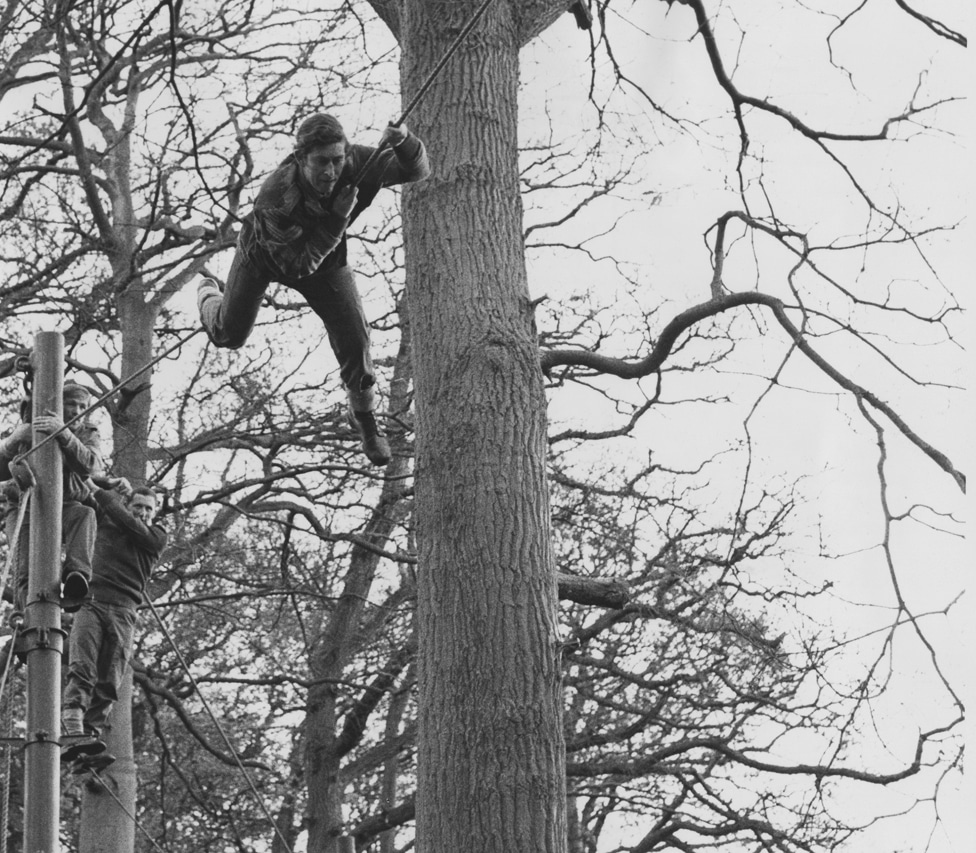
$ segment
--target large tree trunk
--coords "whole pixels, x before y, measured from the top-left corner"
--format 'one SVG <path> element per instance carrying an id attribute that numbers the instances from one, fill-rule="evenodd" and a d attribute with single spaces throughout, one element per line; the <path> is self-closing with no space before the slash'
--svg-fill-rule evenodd
<path id="1" fill-rule="evenodd" d="M 132 737 L 132 670 L 128 670 L 119 691 L 119 699 L 113 707 L 105 739 L 108 750 L 117 760 L 100 775 L 112 789 L 112 795 L 98 785 L 87 785 L 82 803 L 79 853 L 133 853 L 135 841 L 135 827 L 128 815 L 135 813 L 137 788 Z M 113 414 L 113 473 L 127 478 L 135 484 L 145 483 L 149 423 L 151 411 L 150 381 L 152 373 L 147 370 L 133 386 L 122 390 Z M 122 341 L 121 377 L 126 378 L 153 358 L 154 325 L 159 309 L 146 301 L 138 280 L 117 301 Z"/>
<path id="2" fill-rule="evenodd" d="M 113 425 L 113 471 L 139 485 L 145 482 L 148 453 L 148 436 L 152 405 L 151 384 L 152 370 L 142 374 L 120 391 L 115 403 Z M 126 378 L 149 363 L 154 356 L 153 347 L 155 338 L 154 329 L 159 310 L 157 303 L 146 301 L 141 280 L 137 279 L 117 300 L 119 322 L 122 339 L 121 378 Z"/>
<path id="3" fill-rule="evenodd" d="M 494 4 L 425 97 L 410 123 L 428 144 L 434 173 L 430 180 L 406 189 L 404 218 L 409 308 L 412 323 L 417 415 L 417 481 L 419 680 L 417 847 L 421 853 L 472 851 L 543 853 L 566 850 L 564 751 L 557 644 L 556 583 L 552 554 L 546 468 L 546 405 L 525 269 L 517 162 L 517 91 L 519 30 L 508 1 Z M 402 42 L 404 94 L 410 97 L 479 3 L 407 0 Z"/>
<path id="4" fill-rule="evenodd" d="M 340 837 L 348 830 L 343 821 L 346 780 L 343 776 L 343 758 L 357 745 L 362 732 L 342 733 L 338 687 L 344 681 L 345 671 L 361 643 L 362 618 L 379 562 L 378 554 L 357 546 L 352 550 L 341 597 L 324 623 L 310 662 L 311 676 L 319 682 L 308 689 L 306 711 L 305 780 L 308 792 L 306 818 L 309 850 L 318 853 L 340 853 Z M 364 530 L 365 538 L 377 544 L 385 543 L 407 512 L 401 483 L 407 474 L 408 462 L 404 454 L 397 452 L 386 469 L 387 475 L 372 517 Z M 401 412 L 408 407 L 408 391 L 404 376 L 408 371 L 409 328 L 404 322 L 401 344 L 390 389 L 390 411 Z"/>
<path id="5" fill-rule="evenodd" d="M 336 687 L 332 684 L 327 683 L 312 686 L 308 692 L 305 721 L 306 733 L 306 781 L 308 792 L 306 823 L 308 834 L 308 849 L 325 853 L 338 853 L 338 839 L 343 830 L 342 806 L 344 793 L 341 778 L 341 758 L 336 749 L 336 733 L 338 726 Z"/>
<path id="6" fill-rule="evenodd" d="M 136 794 L 136 770 L 133 754 L 131 722 L 132 685 L 131 669 L 127 673 L 119 689 L 119 698 L 111 714 L 111 727 L 106 738 L 108 750 L 117 758 L 113 764 L 99 774 L 99 778 L 110 791 L 93 779 L 86 781 L 82 803 L 82 816 L 78 847 L 80 853 L 131 853 L 135 848 L 135 825 L 118 803 L 123 803 L 130 814 L 135 814 Z"/>

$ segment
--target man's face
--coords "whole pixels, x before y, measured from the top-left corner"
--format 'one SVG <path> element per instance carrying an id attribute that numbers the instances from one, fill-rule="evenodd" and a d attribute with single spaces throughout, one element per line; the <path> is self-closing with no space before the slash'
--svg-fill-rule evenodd
<path id="1" fill-rule="evenodd" d="M 140 521 L 148 525 L 154 517 L 156 510 L 156 502 L 154 498 L 148 495 L 142 494 L 137 494 L 132 496 L 129 502 L 128 507 L 131 513 Z"/>
<path id="2" fill-rule="evenodd" d="M 74 395 L 63 400 L 63 420 L 67 422 L 79 416 L 88 408 L 89 398 L 78 395 Z"/>
<path id="3" fill-rule="evenodd" d="M 303 176 L 314 189 L 322 196 L 330 195 L 341 173 L 345 160 L 345 143 L 337 142 L 326 145 L 317 146 L 309 150 L 302 160 L 301 165 Z"/>

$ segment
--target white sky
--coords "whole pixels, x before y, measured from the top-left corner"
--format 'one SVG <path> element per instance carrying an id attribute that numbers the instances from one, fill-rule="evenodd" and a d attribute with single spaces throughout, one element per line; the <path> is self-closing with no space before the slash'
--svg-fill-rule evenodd
<path id="1" fill-rule="evenodd" d="M 613 237 L 599 247 L 628 262 L 641 287 L 633 297 L 607 264 L 590 267 L 567 255 L 529 262 L 532 296 L 547 294 L 556 302 L 578 293 L 594 296 L 608 306 L 632 298 L 635 311 L 663 300 L 669 313 L 706 299 L 710 268 L 702 236 L 720 212 L 739 206 L 730 171 L 737 141 L 723 113 L 728 105 L 704 62 L 701 42 L 690 41 L 690 13 L 678 4 L 635 3 L 631 12 L 640 28 L 610 18 L 615 49 L 627 69 L 669 112 L 701 124 L 684 134 L 636 101 L 613 101 L 615 126 L 628 129 L 603 151 L 608 165 L 629 158 L 635 145 L 643 150 L 641 182 L 621 194 L 661 193 L 660 202 L 629 213 Z M 835 57 L 851 74 L 829 69 L 824 37 L 834 22 L 809 10 L 813 7 L 849 10 L 854 2 L 746 0 L 719 4 L 733 10 L 744 33 L 735 78 L 741 88 L 797 109 L 814 126 L 873 131 L 884 117 L 902 110 L 921 74 L 924 93 L 964 90 L 958 81 L 974 81 L 970 51 L 938 39 L 879 0 L 869 0 L 864 10 L 834 41 Z M 825 563 L 810 552 L 808 573 L 837 581 L 839 595 L 859 600 L 891 596 L 876 553 L 864 553 L 878 538 L 876 484 L 869 472 L 874 463 L 871 437 L 862 427 L 853 432 L 847 403 L 807 391 L 782 392 L 762 408 L 753 428 L 763 476 L 800 472 L 810 477 L 811 510 L 804 524 L 822 523 L 832 550 L 844 557 Z M 976 123 L 972 106 L 945 105 L 932 116 L 942 130 L 919 129 L 922 138 L 910 144 L 868 146 L 859 168 L 885 166 L 872 190 L 889 200 L 888 179 L 895 180 L 902 205 L 940 223 L 965 220 L 974 191 L 969 140 Z M 588 37 L 566 16 L 523 52 L 523 123 L 525 134 L 541 133 L 546 114 L 557 138 L 575 137 L 592 126 L 593 113 L 586 103 Z M 849 222 L 841 222 L 831 194 L 844 188 L 835 169 L 816 166 L 809 143 L 796 143 L 775 121 L 759 121 L 753 150 L 763 152 L 780 216 L 811 224 L 816 233 L 846 236 L 857 233 L 864 220 L 851 205 Z M 901 574 L 907 596 L 919 610 L 942 606 L 962 590 L 973 565 L 971 549 L 917 527 L 898 547 L 910 570 Z M 710 443 L 719 448 L 742 437 L 740 414 L 717 426 L 710 412 L 694 405 L 649 419 L 630 450 L 641 455 L 648 447 L 677 463 L 698 458 Z M 948 452 L 960 469 L 972 470 L 973 409 L 969 395 L 903 388 L 899 403 L 921 435 Z M 915 452 L 898 447 L 894 486 L 903 507 L 920 500 L 961 517 L 969 510 L 945 475 Z M 946 287 L 971 309 L 973 228 L 970 223 L 930 245 L 930 256 Z M 932 634 L 954 683 L 965 683 L 976 610 L 970 606 Z M 933 838 L 929 853 L 959 853 L 970 850 L 976 822 L 960 795 L 944 792 L 946 831 Z M 969 361 L 951 347 L 931 346 L 910 355 L 912 366 L 961 385 L 968 377 Z M 896 698 L 900 705 L 882 725 L 904 726 L 927 710 L 929 683 L 908 677 Z M 916 256 L 903 252 L 894 254 L 887 276 L 908 299 L 922 270 Z M 902 825 L 850 850 L 922 850 L 910 836 L 922 827 Z M 916 0 L 916 5 L 969 35 L 971 4 Z M 768 346 L 745 350 L 737 362 L 744 375 L 768 355 Z M 820 378 L 799 368 L 790 375 L 806 389 L 831 390 Z M 554 420 L 577 418 L 579 402 L 553 403 Z M 866 286 L 854 260 L 836 266 L 839 275 Z M 352 116 L 347 124 L 380 126 L 388 117 L 363 114 Z M 900 795 L 876 791 L 880 808 L 899 808 Z M 748 288 L 753 271 L 743 264 L 730 283 Z M 875 365 L 862 365 L 865 384 L 885 381 Z M 757 387 L 749 377 L 728 375 L 723 378 L 745 391 Z M 367 309 L 386 298 L 382 284 L 374 294 L 366 287 Z M 190 290 L 178 300 L 189 317 L 194 309 Z M 603 204 L 607 217 L 634 204 Z M 620 382 L 619 394 L 637 394 L 638 386 Z M 858 613 L 838 603 L 837 619 Z M 539 221 L 530 205 L 526 224 Z M 694 383 L 671 387 L 681 395 Z M 722 48 L 732 50 L 729 29 Z M 730 482 L 741 472 L 731 463 Z"/>
<path id="2" fill-rule="evenodd" d="M 625 120 L 633 129 L 629 145 L 647 144 L 645 188 L 662 191 L 661 203 L 629 218 L 616 235 L 614 253 L 632 260 L 649 290 L 648 304 L 668 298 L 672 313 L 706 299 L 710 268 L 701 235 L 724 209 L 739 208 L 730 168 L 737 139 L 716 117 L 728 105 L 703 60 L 701 43 L 689 50 L 689 13 L 675 5 L 665 20 L 663 3 L 639 6 L 644 32 L 617 26 L 615 48 L 623 66 L 671 113 L 702 122 L 703 131 L 683 136 L 655 115 L 634 109 Z M 876 131 L 886 117 L 903 111 L 921 75 L 920 102 L 935 93 L 965 94 L 958 81 L 973 80 L 969 51 L 932 36 L 920 26 L 876 2 L 833 40 L 834 56 L 851 74 L 829 69 L 824 38 L 834 22 L 791 3 L 730 3 L 744 32 L 735 79 L 741 90 L 770 97 L 814 126 L 857 132 Z M 806 520 L 821 523 L 831 549 L 842 557 L 826 563 L 810 553 L 805 577 L 833 580 L 838 597 L 835 621 L 865 618 L 861 608 L 841 607 L 843 599 L 891 604 L 890 580 L 875 548 L 880 532 L 873 434 L 859 425 L 852 433 L 851 407 L 844 398 L 830 399 L 831 383 L 800 368 L 790 374 L 799 385 L 822 392 L 782 392 L 760 410 L 753 432 L 765 472 L 801 472 L 809 476 L 813 515 Z M 870 191 L 886 203 L 896 199 L 911 213 L 949 224 L 965 221 L 974 194 L 968 144 L 974 121 L 969 105 L 943 105 L 930 118 L 940 129 L 912 128 L 913 144 L 870 144 L 852 161 L 859 170 L 878 172 Z M 763 170 L 780 216 L 834 237 L 856 235 L 864 215 L 851 204 L 846 224 L 834 194 L 846 191 L 842 175 L 772 121 L 750 122 L 766 159 Z M 570 133 L 592 115 L 579 100 L 589 83 L 586 61 L 587 40 L 567 16 L 524 53 L 526 101 L 548 96 L 557 133 Z M 957 537 L 935 536 L 922 525 L 902 525 L 895 531 L 900 582 L 913 610 L 940 609 L 962 592 L 973 563 L 971 549 Z M 968 394 L 902 387 L 895 397 L 890 378 L 868 360 L 859 366 L 858 379 L 902 411 L 913 429 L 947 452 L 960 469 L 971 470 L 972 407 Z M 918 454 L 892 440 L 892 498 L 897 512 L 919 502 L 964 519 L 969 507 L 946 475 Z M 941 718 L 930 699 L 942 694 L 925 673 L 925 654 L 903 641 L 897 645 L 899 678 L 879 727 L 893 731 Z M 690 461 L 717 432 L 734 440 L 712 417 L 693 407 L 690 419 L 672 411 L 641 436 L 658 453 Z M 949 618 L 925 623 L 952 684 L 971 693 L 969 657 L 974 609 L 968 605 Z M 927 255 L 948 289 L 970 308 L 972 228 L 969 224 L 927 245 Z M 533 296 L 606 288 L 608 304 L 621 297 L 608 267 L 597 277 L 568 258 L 562 266 L 548 259 L 529 270 Z M 895 252 L 887 267 L 864 277 L 857 257 L 834 268 L 841 279 L 859 288 L 888 278 L 898 298 L 911 299 L 924 267 L 914 252 Z M 930 853 L 956 853 L 971 849 L 976 825 L 961 793 L 944 791 L 940 806 L 945 826 L 931 837 Z M 966 386 L 970 362 L 955 347 L 930 345 L 901 351 L 918 376 Z M 916 816 L 858 838 L 850 850 L 922 850 L 929 825 Z M 865 790 L 852 800 L 859 807 L 896 811 L 907 805 L 902 793 Z M 966 33 L 958 4 L 916 4 Z M 568 405 L 553 416 L 570 419 L 583 407 Z M 850 353 L 825 343 L 817 346 L 839 359 Z M 967 336 L 962 321 L 950 326 L 963 342 Z M 805 4 L 849 10 L 852 3 Z M 747 268 L 739 287 L 753 285 Z M 762 289 L 776 289 L 763 274 Z"/>

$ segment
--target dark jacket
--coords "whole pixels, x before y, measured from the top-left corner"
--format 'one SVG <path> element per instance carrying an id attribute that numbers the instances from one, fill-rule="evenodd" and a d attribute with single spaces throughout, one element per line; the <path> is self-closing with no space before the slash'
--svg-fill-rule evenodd
<path id="1" fill-rule="evenodd" d="M 98 528 L 93 559 L 93 572 L 88 597 L 105 603 L 137 606 L 143 603 L 145 591 L 152 571 L 167 542 L 167 533 L 159 524 L 145 525 L 128 510 L 117 493 L 109 490 L 95 490 L 94 498 L 98 506 Z"/>
<path id="2" fill-rule="evenodd" d="M 105 468 L 101 450 L 101 439 L 97 428 L 91 424 L 79 423 L 63 431 L 56 440 L 61 450 L 63 459 L 63 501 L 85 501 L 89 494 L 85 481 L 88 477 L 100 475 Z M 12 443 L 8 440 L 0 441 L 0 481 L 11 478 L 10 462 L 31 448 L 31 442 Z"/>
<path id="3" fill-rule="evenodd" d="M 347 219 L 325 209 L 322 200 L 307 183 L 294 155 L 289 156 L 262 184 L 251 213 L 245 217 L 239 240 L 240 249 L 274 280 L 289 283 L 310 276 L 322 266 L 342 266 L 346 264 L 346 241 L 345 230 L 370 203 L 381 188 L 421 180 L 431 173 L 424 144 L 410 132 L 407 136 L 398 146 L 383 150 L 360 181 L 356 205 Z M 348 184 L 356 177 L 375 149 L 365 146 L 352 144 L 347 147 L 345 163 L 337 185 Z"/>

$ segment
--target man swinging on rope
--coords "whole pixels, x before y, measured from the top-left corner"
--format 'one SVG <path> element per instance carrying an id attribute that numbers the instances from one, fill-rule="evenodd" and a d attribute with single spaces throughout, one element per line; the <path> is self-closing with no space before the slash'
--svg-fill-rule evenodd
<path id="1" fill-rule="evenodd" d="M 332 115 L 316 114 L 305 119 L 297 130 L 295 149 L 261 186 L 252 212 L 244 218 L 233 263 L 223 293 L 215 280 L 206 277 L 198 286 L 198 306 L 202 324 L 215 346 L 239 348 L 250 335 L 267 286 L 277 281 L 299 292 L 325 325 L 347 393 L 354 425 L 359 431 L 364 452 L 374 465 L 386 465 L 390 458 L 390 449 L 375 420 L 375 376 L 369 350 L 369 331 L 352 270 L 347 265 L 347 228 L 383 187 L 423 180 L 431 173 L 425 147 L 404 125 L 386 127 L 380 143 L 380 151 L 357 183 L 351 182 L 375 152 L 367 146 L 348 144 L 341 124 Z"/>

